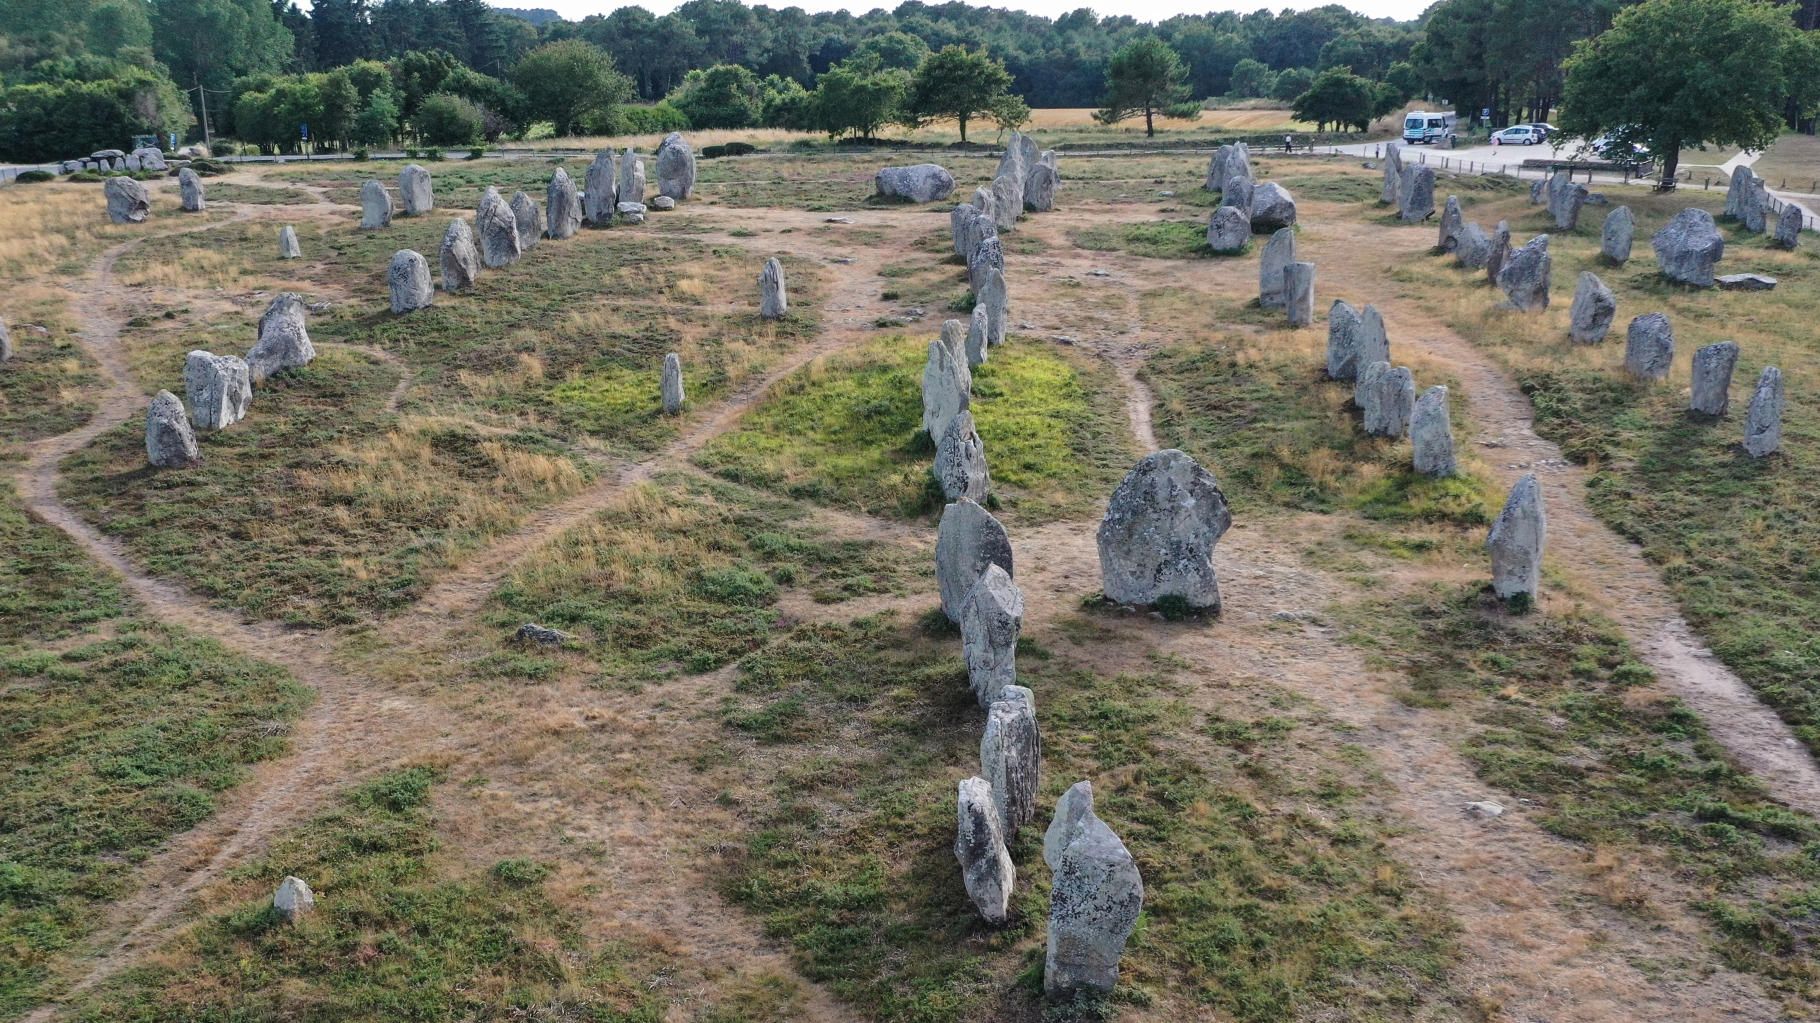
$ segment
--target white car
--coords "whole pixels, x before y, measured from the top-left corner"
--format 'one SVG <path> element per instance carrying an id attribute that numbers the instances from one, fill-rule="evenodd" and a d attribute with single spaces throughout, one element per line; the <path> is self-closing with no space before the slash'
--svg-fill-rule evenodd
<path id="1" fill-rule="evenodd" d="M 1532 125 L 1517 125 L 1498 131 L 1491 136 L 1491 141 L 1498 145 L 1530 145 L 1542 143 L 1545 138 L 1545 132 Z"/>

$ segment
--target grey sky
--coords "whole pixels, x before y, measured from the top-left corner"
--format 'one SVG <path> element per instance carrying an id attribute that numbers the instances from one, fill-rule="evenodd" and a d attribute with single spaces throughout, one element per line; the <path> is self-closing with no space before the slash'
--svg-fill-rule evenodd
<path id="1" fill-rule="evenodd" d="M 1175 15 L 1229 9 L 1247 12 L 1265 8 L 1274 10 L 1314 8 L 1334 0 L 1292 0 L 1288 2 L 1224 3 L 1206 0 L 1127 0 L 1123 3 L 1092 3 L 1081 0 L 1017 0 L 976 6 L 1007 7 L 1053 18 L 1085 5 L 1104 14 L 1127 14 L 1145 21 L 1163 20 Z M 491 0 L 501 6 L 538 7 L 552 9 L 571 21 L 629 4 L 609 0 Z M 1371 17 L 1393 17 L 1405 20 L 1416 18 L 1431 0 L 1343 0 L 1344 6 Z M 875 7 L 894 8 L 897 2 L 881 3 L 827 0 L 768 0 L 767 5 L 778 8 L 797 5 L 813 13 L 846 9 L 859 14 Z M 649 0 L 639 5 L 662 15 L 680 5 L 684 0 Z"/>

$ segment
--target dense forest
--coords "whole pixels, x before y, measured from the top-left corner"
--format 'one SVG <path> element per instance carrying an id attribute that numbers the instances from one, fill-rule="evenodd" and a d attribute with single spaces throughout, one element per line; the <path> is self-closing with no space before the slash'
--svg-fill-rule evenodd
<path id="1" fill-rule="evenodd" d="M 479 0 L 313 0 L 310 11 L 272 0 L 7 0 L 0 4 L 0 151 L 11 159 L 49 159 L 120 144 L 128 133 L 226 136 L 269 149 L 295 149 L 306 135 L 318 147 L 380 146 L 403 136 L 440 142 L 475 141 L 546 129 L 566 134 L 765 124 L 864 135 L 916 112 L 912 98 L 955 89 L 955 75 L 987 93 L 972 104 L 979 116 L 1014 121 L 1026 107 L 1082 107 L 1106 105 L 1115 55 L 1154 39 L 1167 45 L 1161 92 L 1192 101 L 1228 96 L 1301 100 L 1322 122 L 1353 124 L 1411 96 L 1429 95 L 1500 122 L 1554 107 L 1563 93 L 1562 63 L 1577 42 L 1606 30 L 1621 0 L 1441 0 L 1414 23 L 1368 19 L 1335 4 L 1299 12 L 1219 12 L 1150 23 L 1081 9 L 1054 19 L 970 4 L 909 2 L 859 15 L 746 5 L 736 0 L 691 0 L 662 17 L 634 5 L 572 23 L 547 10 L 494 8 Z M 1813 29 L 1820 0 L 1803 0 L 1787 8 L 1797 26 Z M 981 59 L 926 68 L 958 50 Z"/>

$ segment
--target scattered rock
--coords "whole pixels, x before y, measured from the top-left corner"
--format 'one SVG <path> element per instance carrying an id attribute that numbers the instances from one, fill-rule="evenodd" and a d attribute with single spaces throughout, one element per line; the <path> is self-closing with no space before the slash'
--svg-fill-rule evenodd
<path id="1" fill-rule="evenodd" d="M 390 225 L 392 217 L 391 201 L 382 183 L 376 180 L 369 180 L 362 185 L 360 200 L 362 209 L 361 229 L 372 230 L 384 228 Z"/>
<path id="2" fill-rule="evenodd" d="M 1591 271 L 1582 271 L 1577 282 L 1575 294 L 1570 309 L 1570 339 L 1580 344 L 1596 344 L 1605 340 L 1614 319 L 1617 307 L 1615 294 Z"/>
<path id="3" fill-rule="evenodd" d="M 1448 391 L 1445 386 L 1437 385 L 1427 389 L 1416 399 L 1411 417 L 1409 431 L 1412 443 L 1413 465 L 1416 472 L 1435 478 L 1452 477 L 1458 472 L 1448 404 Z"/>
<path id="4" fill-rule="evenodd" d="M 144 184 L 134 179 L 122 177 L 112 177 L 105 180 L 104 189 L 108 216 L 111 222 L 116 224 L 141 223 L 146 220 L 150 210 L 150 195 Z"/>
<path id="5" fill-rule="evenodd" d="M 478 278 L 481 268 L 481 259 L 471 230 L 466 220 L 458 217 L 450 221 L 440 247 L 440 261 L 442 288 L 446 292 L 456 292 L 470 289 Z"/>
<path id="6" fill-rule="evenodd" d="M 1762 458 L 1780 450 L 1781 426 L 1785 402 L 1782 376 L 1778 367 L 1768 366 L 1763 369 L 1748 408 L 1743 445 L 1747 453 L 1754 458 Z"/>
<path id="7" fill-rule="evenodd" d="M 1634 239 L 1635 219 L 1628 206 L 1617 206 L 1606 215 L 1601 231 L 1601 255 L 1609 264 L 1623 266 L 1630 257 Z"/>
<path id="8" fill-rule="evenodd" d="M 1236 254 L 1242 252 L 1249 243 L 1252 232 L 1251 222 L 1246 211 L 1238 207 L 1223 205 L 1215 210 L 1211 216 L 1206 234 L 1207 245 L 1217 254 Z"/>
<path id="9" fill-rule="evenodd" d="M 1540 486 L 1534 472 L 1520 478 L 1510 493 L 1505 506 L 1490 530 L 1486 546 L 1490 552 L 1494 591 L 1502 600 L 1509 600 L 1521 592 L 1533 599 L 1539 591 L 1540 572 L 1546 534 L 1546 521 Z"/>
<path id="10" fill-rule="evenodd" d="M 1259 303 L 1262 308 L 1286 308 L 1287 302 L 1284 271 L 1296 258 L 1294 229 L 1285 227 L 1276 231 L 1264 247 L 1260 256 L 1259 271 Z"/>
<path id="11" fill-rule="evenodd" d="M 297 236 L 293 226 L 284 224 L 279 231 L 279 255 L 281 259 L 294 259 L 301 258 L 302 254 Z"/>
<path id="12" fill-rule="evenodd" d="M 546 190 L 547 236 L 559 240 L 572 237 L 579 229 L 583 219 L 583 205 L 576 187 L 564 168 L 558 167 L 553 173 Z"/>
<path id="13" fill-rule="evenodd" d="M 205 188 L 202 179 L 191 168 L 186 167 L 179 170 L 180 206 L 183 212 L 203 212 L 206 208 Z"/>
<path id="14" fill-rule="evenodd" d="M 1714 283 L 1714 266 L 1723 256 L 1724 242 L 1710 214 L 1703 209 L 1691 207 L 1679 212 L 1652 237 L 1652 244 L 1662 275 L 1672 281 L 1699 287 L 1711 287 Z"/>
<path id="15" fill-rule="evenodd" d="M 187 353 L 184 370 L 184 382 L 192 420 L 196 427 L 207 430 L 223 429 L 244 418 L 252 396 L 251 376 L 247 361 L 235 356 L 217 356 L 202 349 Z"/>
<path id="16" fill-rule="evenodd" d="M 1001 523 L 976 501 L 965 497 L 945 506 L 939 525 L 935 556 L 937 580 L 943 611 L 951 621 L 959 623 L 964 601 L 988 566 L 996 565 L 1008 575 L 1014 575 L 1013 552 L 1007 533 Z"/>
<path id="17" fill-rule="evenodd" d="M 315 907 L 314 894 L 306 882 L 296 876 L 286 876 L 276 890 L 273 899 L 273 908 L 281 919 L 288 923 L 296 923 L 299 918 L 313 911 Z"/>
<path id="18" fill-rule="evenodd" d="M 647 208 L 644 204 L 635 202 L 621 202 L 616 205 L 616 216 L 621 223 L 628 224 L 642 224 L 645 220 Z"/>
<path id="19" fill-rule="evenodd" d="M 316 354 L 308 334 L 305 308 L 300 295 L 293 292 L 283 292 L 274 297 L 259 320 L 257 341 L 245 357 L 252 384 L 256 385 L 282 370 L 304 366 L 313 360 Z"/>
<path id="20" fill-rule="evenodd" d="M 950 501 L 957 501 L 963 497 L 982 503 L 986 500 L 990 487 L 990 479 L 982 442 L 976 430 L 970 411 L 963 411 L 952 418 L 937 444 L 933 471 L 945 498 Z"/>
<path id="21" fill-rule="evenodd" d="M 514 194 L 508 205 L 514 216 L 519 243 L 522 249 L 527 251 L 538 243 L 544 232 L 542 213 L 537 204 L 526 192 L 518 190 Z"/>
<path id="22" fill-rule="evenodd" d="M 1231 525 L 1230 511 L 1215 478 L 1183 451 L 1168 448 L 1141 459 L 1116 489 L 1096 535 L 1105 597 L 1120 604 L 1153 605 L 1168 598 L 1178 598 L 1191 608 L 1218 611 L 1222 602 L 1212 556 L 1215 545 Z"/>
<path id="23" fill-rule="evenodd" d="M 428 263 L 422 255 L 412 250 L 400 250 L 393 256 L 388 269 L 388 281 L 391 311 L 395 314 L 402 314 L 429 306 L 434 298 Z"/>
<path id="24" fill-rule="evenodd" d="M 1478 819 L 1494 819 L 1503 815 L 1505 809 L 1501 804 L 1491 801 L 1473 801 L 1465 804 L 1463 810 L 1468 816 Z"/>
<path id="25" fill-rule="evenodd" d="M 1628 326 L 1624 368 L 1634 378 L 1651 381 L 1665 379 L 1672 368 L 1674 349 L 1673 332 L 1668 318 L 1663 313 L 1649 313 L 1634 318 Z"/>
<path id="26" fill-rule="evenodd" d="M 981 773 L 990 784 L 1001 819 L 1001 830 L 1006 837 L 1013 836 L 1019 828 L 1034 819 L 1040 775 L 1041 745 L 1033 693 L 1025 687 L 1013 684 L 1005 686 L 999 699 L 991 702 L 981 743 Z"/>
<path id="27" fill-rule="evenodd" d="M 414 163 L 408 165 L 399 172 L 398 190 L 405 217 L 425 215 L 435 208 L 431 174 L 424 168 Z"/>
<path id="28" fill-rule="evenodd" d="M 161 389 L 150 403 L 145 422 L 145 442 L 149 463 L 155 468 L 180 468 L 194 464 L 200 459 L 196 439 L 181 401 L 169 391 Z"/>
<path id="29" fill-rule="evenodd" d="M 1757 273 L 1740 273 L 1720 276 L 1714 279 L 1718 287 L 1723 290 L 1756 291 L 1773 290 L 1779 282 L 1777 278 Z"/>
<path id="30" fill-rule="evenodd" d="M 663 361 L 661 379 L 661 395 L 662 409 L 665 414 L 678 414 L 684 409 L 685 397 L 680 354 L 673 352 L 667 354 Z"/>
<path id="31" fill-rule="evenodd" d="M 1297 222 L 1297 209 L 1294 200 L 1288 191 L 1275 182 L 1268 181 L 1254 186 L 1251 199 L 1250 216 L 1253 231 L 1258 233 L 1271 232 L 1291 227 Z"/>
<path id="32" fill-rule="evenodd" d="M 650 210 L 657 211 L 669 211 L 675 208 L 676 200 L 669 196 L 660 194 L 649 199 L 647 205 Z"/>
<path id="33" fill-rule="evenodd" d="M 1549 303 L 1549 290 L 1551 263 L 1548 246 L 1549 236 L 1545 234 L 1537 236 L 1523 246 L 1509 253 L 1497 277 L 1497 283 L 1507 296 L 1509 306 L 1519 311 L 1529 312 L 1547 310 Z"/>
<path id="34" fill-rule="evenodd" d="M 983 918 L 991 923 L 1003 923 L 1006 918 L 1010 899 L 1015 883 L 1015 867 L 1006 847 L 1000 827 L 1001 814 L 995 803 L 990 783 L 980 777 L 971 777 L 959 782 L 957 797 L 957 835 L 954 850 L 962 870 L 964 884 L 970 898 Z"/>
<path id="35" fill-rule="evenodd" d="M 963 651 L 972 689 L 980 706 L 987 707 L 1002 697 L 1005 687 L 1016 684 L 1016 645 L 1021 629 L 1024 607 L 1022 592 L 1004 569 L 995 563 L 988 565 L 962 602 L 960 623 Z"/>
<path id="36" fill-rule="evenodd" d="M 528 622 L 520 625 L 513 637 L 515 642 L 522 644 L 544 646 L 559 646 L 573 637 L 559 630 Z"/>
<path id="37" fill-rule="evenodd" d="M 1726 341 L 1700 347 L 1695 352 L 1692 363 L 1690 411 L 1714 417 L 1725 416 L 1729 407 L 1729 389 L 1740 351 L 1736 342 Z"/>
<path id="38" fill-rule="evenodd" d="M 955 180 L 949 171 L 933 162 L 913 165 L 881 168 L 875 175 L 875 193 L 878 198 L 919 204 L 938 201 L 947 198 L 954 190 Z"/>
<path id="39" fill-rule="evenodd" d="M 758 279 L 760 295 L 760 316 L 765 319 L 779 319 L 785 316 L 788 310 L 787 295 L 783 268 L 778 258 L 772 257 L 765 262 Z"/>

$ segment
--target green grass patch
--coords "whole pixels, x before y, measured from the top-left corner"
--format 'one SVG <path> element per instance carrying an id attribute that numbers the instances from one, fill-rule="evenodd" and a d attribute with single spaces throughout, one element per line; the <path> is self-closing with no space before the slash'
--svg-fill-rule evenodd
<path id="1" fill-rule="evenodd" d="M 0 435 L 8 443 L 20 443 L 67 432 L 87 421 L 93 410 L 93 396 L 100 386 L 100 378 L 93 360 L 83 351 L 67 326 L 57 322 L 45 327 L 46 335 L 15 319 L 9 319 L 14 355 L 0 369 Z"/>
<path id="2" fill-rule="evenodd" d="M 1068 237 L 1077 247 L 1094 251 L 1120 251 L 1147 258 L 1168 259 L 1214 258 L 1214 254 L 1206 242 L 1207 224 L 1199 221 L 1170 221 L 1154 223 L 1100 225 L 1071 231 Z"/>
<path id="3" fill-rule="evenodd" d="M 291 721 L 308 701 L 308 693 L 281 671 L 146 619 L 111 574 L 99 571 L 62 534 L 27 517 L 8 488 L 0 508 L 0 640 L 0 950 L 0 1016 L 10 1017 L 57 993 L 46 985 L 55 965 L 81 948 L 88 934 L 103 921 L 108 903 L 128 892 L 137 865 L 169 838 L 213 814 L 217 795 L 241 781 L 248 765 L 285 751 Z"/>
<path id="4" fill-rule="evenodd" d="M 745 417 L 740 428 L 711 442 L 697 457 L 698 464 L 729 479 L 777 490 L 794 497 L 876 513 L 912 516 L 937 511 L 943 502 L 930 474 L 933 454 L 921 431 L 921 374 L 927 355 L 927 340 L 898 337 L 878 341 L 856 352 L 824 359 L 780 383 Z M 1115 380 L 1104 367 L 1059 349 L 1028 342 L 1000 346 L 974 374 L 972 411 L 985 446 L 997 501 L 1017 515 L 1032 519 L 1082 514 L 1104 497 L 1131 462 Z"/>

